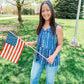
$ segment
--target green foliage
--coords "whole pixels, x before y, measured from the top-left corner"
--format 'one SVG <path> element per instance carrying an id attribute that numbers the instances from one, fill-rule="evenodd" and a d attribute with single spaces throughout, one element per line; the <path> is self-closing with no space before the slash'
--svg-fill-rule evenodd
<path id="1" fill-rule="evenodd" d="M 22 14 L 27 15 L 34 15 L 35 13 L 34 9 L 25 9 L 25 7 L 22 11 Z"/>
<path id="2" fill-rule="evenodd" d="M 28 11 L 29 13 L 28 9 L 23 8 L 25 9 L 22 10 L 22 14 L 27 15 L 28 15 Z"/>
<path id="3" fill-rule="evenodd" d="M 30 15 L 34 15 L 35 13 L 34 9 L 29 9 L 29 11 Z"/>
<path id="4" fill-rule="evenodd" d="M 76 19 L 78 7 L 78 4 L 79 0 L 56 0 L 52 3 L 54 4 L 55 12 L 55 17 L 58 18 L 65 18 L 72 19 Z M 82 0 L 81 5 L 80 14 L 79 18 L 82 18 L 83 14 L 82 12 L 83 10 L 83 0 Z"/>
<path id="5" fill-rule="evenodd" d="M 38 3 L 42 3 L 44 1 L 42 0 L 34 0 Z"/>

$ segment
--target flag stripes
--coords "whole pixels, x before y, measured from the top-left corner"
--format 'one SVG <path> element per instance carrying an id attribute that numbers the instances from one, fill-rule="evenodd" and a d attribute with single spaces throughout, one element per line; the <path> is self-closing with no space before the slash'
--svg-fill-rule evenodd
<path id="1" fill-rule="evenodd" d="M 17 63 L 20 57 L 24 47 L 25 43 L 24 41 L 23 41 L 19 38 L 18 37 L 16 44 L 16 46 L 13 46 L 5 42 L 1 52 L 0 54 L 1 56 L 2 57 L 13 62 L 13 63 Z"/>
<path id="2" fill-rule="evenodd" d="M 15 63 L 17 63 L 18 60 L 20 56 L 24 46 L 24 42 L 21 42 L 21 44 L 22 46 L 20 46 L 18 53 L 17 53 L 16 58 L 14 60 Z M 20 50 L 20 49 L 22 49 Z M 15 60 L 16 59 L 16 60 Z"/>

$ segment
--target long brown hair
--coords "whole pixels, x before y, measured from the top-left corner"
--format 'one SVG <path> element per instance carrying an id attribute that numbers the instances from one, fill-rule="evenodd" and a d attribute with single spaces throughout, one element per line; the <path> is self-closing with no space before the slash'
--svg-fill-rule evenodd
<path id="1" fill-rule="evenodd" d="M 56 26 L 55 20 L 54 9 L 52 3 L 49 1 L 43 1 L 40 7 L 39 22 L 38 26 L 36 32 L 36 33 L 38 36 L 41 30 L 43 25 L 44 25 L 45 21 L 43 17 L 42 16 L 42 5 L 45 4 L 46 4 L 50 7 L 51 13 L 50 23 L 49 23 L 51 27 L 52 35 L 54 35 L 55 31 L 55 24 Z"/>

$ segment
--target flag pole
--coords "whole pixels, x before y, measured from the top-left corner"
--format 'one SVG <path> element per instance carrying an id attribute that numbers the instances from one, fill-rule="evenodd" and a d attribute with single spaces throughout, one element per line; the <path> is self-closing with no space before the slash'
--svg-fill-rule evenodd
<path id="1" fill-rule="evenodd" d="M 69 44 L 70 46 L 77 47 L 75 46 L 79 47 L 79 44 L 78 44 L 76 36 L 77 36 L 78 23 L 80 12 L 81 4 L 81 0 L 79 0 L 78 8 L 76 21 L 75 30 L 74 37 L 70 43 Z"/>
<path id="2" fill-rule="evenodd" d="M 36 52 L 42 56 L 43 58 L 47 60 L 47 58 L 34 49 L 33 47 L 29 46 L 31 48 Z"/>

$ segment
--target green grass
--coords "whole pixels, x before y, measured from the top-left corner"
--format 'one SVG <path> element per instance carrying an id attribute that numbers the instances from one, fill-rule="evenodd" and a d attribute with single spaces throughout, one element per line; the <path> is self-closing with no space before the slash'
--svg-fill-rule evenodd
<path id="1" fill-rule="evenodd" d="M 64 39 L 63 38 L 64 44 L 63 42 L 63 47 L 60 53 L 60 57 L 61 63 L 56 75 L 55 80 L 55 84 L 84 84 L 84 38 L 83 40 L 84 32 L 84 19 L 80 19 L 79 22 L 78 26 L 77 39 L 80 45 L 80 47 L 78 48 L 73 48 L 69 46 L 69 42 L 72 41 L 74 35 L 75 27 L 76 20 L 72 19 L 55 19 L 55 21 L 63 27 Z M 21 56 L 17 64 L 12 63 L 0 57 L 0 84 L 29 84 L 30 79 L 30 75 L 32 66 L 32 62 L 34 58 L 35 52 L 30 48 L 25 46 Z M 11 31 L 13 32 L 18 36 L 22 38 L 25 41 L 35 41 L 36 39 L 36 33 L 35 28 L 39 21 L 39 17 L 37 16 L 28 16 L 23 18 L 23 19 L 28 22 L 21 24 L 14 23 L 16 22 L 13 21 L 17 19 L 8 20 L 4 20 L 0 21 L 0 25 L 8 26 L 15 27 L 16 27 L 16 31 Z M 41 82 L 38 84 L 45 84 L 46 82 L 46 74 L 45 69 L 44 69 L 39 82 Z M 3 38 L 1 41 L 0 39 L 0 50 L 1 50 L 5 41 Z M 7 36 L 8 32 L 9 31 L 3 31 L 5 32 L 1 32 L 0 35 Z M 36 48 L 36 46 L 33 47 Z"/>

